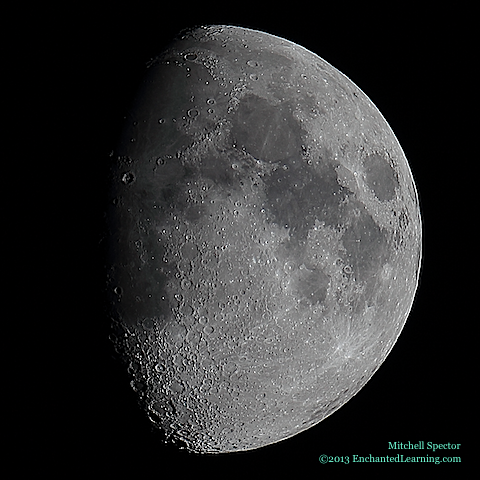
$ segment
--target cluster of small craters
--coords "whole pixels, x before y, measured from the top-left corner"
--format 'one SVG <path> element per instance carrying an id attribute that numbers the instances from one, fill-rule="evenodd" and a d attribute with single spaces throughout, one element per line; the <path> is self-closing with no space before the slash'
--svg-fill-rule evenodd
<path id="1" fill-rule="evenodd" d="M 257 442 L 280 439 L 288 433 L 293 417 L 300 425 L 302 414 L 294 405 L 319 399 L 318 378 L 326 378 L 347 358 L 338 354 L 338 342 L 347 340 L 352 308 L 348 305 L 360 296 L 350 266 L 341 261 L 341 235 L 317 222 L 306 244 L 306 266 L 284 256 L 283 245 L 289 237 L 288 229 L 266 222 L 265 209 L 260 205 L 257 187 L 245 183 L 240 191 L 222 195 L 218 190 L 206 188 L 203 181 L 186 184 L 190 196 L 207 207 L 202 224 L 194 226 L 174 210 L 164 224 L 157 228 L 158 242 L 169 246 L 161 259 L 146 253 L 152 263 L 175 267 L 164 293 L 172 302 L 172 316 L 168 322 L 155 318 L 141 319 L 140 329 L 132 329 L 126 351 L 136 359 L 129 366 L 134 378 L 132 384 L 147 406 L 151 419 L 174 438 L 181 439 L 193 450 L 212 451 L 249 449 Z M 328 273 L 323 293 L 318 293 L 318 275 L 312 274 L 317 267 Z M 313 281 L 312 286 L 302 283 L 302 279 Z M 330 394 L 328 388 L 320 397 Z"/>

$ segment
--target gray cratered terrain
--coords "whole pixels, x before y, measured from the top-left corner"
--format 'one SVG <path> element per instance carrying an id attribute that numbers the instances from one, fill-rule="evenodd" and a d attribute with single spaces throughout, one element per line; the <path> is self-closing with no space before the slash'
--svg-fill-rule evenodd
<path id="1" fill-rule="evenodd" d="M 211 453 L 253 449 L 285 439 L 320 422 L 354 396 L 382 364 L 399 335 L 410 311 L 417 285 L 421 255 L 421 223 L 416 190 L 406 158 L 394 134 L 375 106 L 355 84 L 318 56 L 293 43 L 268 34 L 239 27 L 215 26 L 187 30 L 150 63 L 112 161 L 110 203 L 108 211 L 109 245 L 107 291 L 113 323 L 112 340 L 132 375 L 132 385 L 151 421 L 165 431 L 167 438 L 181 441 L 192 451 Z"/>

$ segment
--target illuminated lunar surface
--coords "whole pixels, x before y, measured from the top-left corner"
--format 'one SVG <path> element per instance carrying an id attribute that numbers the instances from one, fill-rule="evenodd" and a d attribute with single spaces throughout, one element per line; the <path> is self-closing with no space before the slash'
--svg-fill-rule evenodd
<path id="1" fill-rule="evenodd" d="M 400 334 L 410 310 L 416 289 L 421 258 L 421 222 L 416 190 L 406 158 L 389 125 L 365 94 L 339 71 L 313 53 L 293 43 L 265 33 L 237 27 L 213 26 L 186 31 L 150 63 L 112 160 L 108 220 L 107 296 L 113 323 L 112 341 L 132 376 L 132 384 L 147 415 L 171 439 L 196 452 L 215 453 L 253 449 L 286 439 L 322 421 L 354 396 L 380 367 Z"/>

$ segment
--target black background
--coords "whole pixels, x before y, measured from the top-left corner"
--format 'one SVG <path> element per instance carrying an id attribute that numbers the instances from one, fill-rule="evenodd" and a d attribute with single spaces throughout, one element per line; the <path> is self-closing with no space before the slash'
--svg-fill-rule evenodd
<path id="1" fill-rule="evenodd" d="M 319 464 L 318 456 L 388 455 L 388 442 L 410 442 L 462 443 L 461 451 L 444 453 L 462 456 L 462 465 L 428 465 L 428 471 L 465 470 L 471 417 L 467 398 L 473 394 L 469 337 L 475 325 L 470 309 L 474 293 L 468 288 L 473 262 L 470 248 L 474 223 L 464 218 L 471 188 L 468 168 L 473 154 L 464 151 L 473 140 L 467 133 L 469 102 L 475 90 L 469 67 L 471 44 L 463 27 L 469 12 L 400 10 L 385 6 L 383 11 L 370 11 L 363 6 L 342 4 L 328 10 L 310 2 L 259 9 L 260 4 L 231 6 L 208 3 L 197 6 L 141 6 L 137 3 L 90 6 L 74 2 L 64 7 L 39 12 L 39 18 L 55 16 L 39 22 L 29 48 L 30 57 L 39 61 L 33 75 L 42 80 L 38 106 L 51 117 L 47 127 L 51 161 L 43 163 L 43 176 L 54 180 L 52 188 L 42 188 L 55 240 L 47 240 L 42 251 L 52 279 L 47 303 L 51 320 L 45 327 L 53 340 L 42 365 L 53 374 L 44 375 L 36 395 L 47 400 L 29 421 L 21 437 L 31 439 L 40 465 L 69 479 L 80 471 L 90 475 L 123 476 L 152 474 L 159 479 L 167 476 L 206 475 L 222 478 L 238 472 L 256 478 L 270 478 L 286 472 L 317 475 L 355 475 L 360 470 L 418 473 L 418 464 L 369 465 Z M 193 455 L 164 444 L 138 408 L 126 376 L 113 360 L 108 339 L 108 321 L 102 310 L 101 228 L 108 156 L 115 147 L 121 122 L 148 63 L 180 29 L 203 24 L 231 24 L 260 30 L 291 40 L 318 54 L 356 83 L 372 100 L 390 124 L 407 156 L 419 193 L 423 223 L 423 260 L 420 282 L 411 313 L 403 331 L 387 360 L 366 386 L 345 406 L 315 427 L 291 439 L 255 451 L 213 456 Z"/>

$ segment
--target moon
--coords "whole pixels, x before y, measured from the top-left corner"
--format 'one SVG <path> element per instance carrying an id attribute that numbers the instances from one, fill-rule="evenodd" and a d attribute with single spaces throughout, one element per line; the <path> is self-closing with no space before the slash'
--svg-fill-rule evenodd
<path id="1" fill-rule="evenodd" d="M 415 184 L 405 155 L 391 128 L 369 98 L 349 79 L 317 55 L 285 39 L 251 29 L 229 26 L 206 26 L 182 32 L 147 67 L 144 79 L 126 119 L 121 139 L 111 157 L 109 201 L 107 212 L 108 247 L 106 291 L 114 347 L 131 375 L 131 384 L 152 424 L 164 431 L 166 439 L 196 453 L 221 453 L 255 449 L 287 439 L 321 422 L 357 394 L 384 362 L 400 334 L 411 309 L 418 282 L 421 259 L 421 217 Z"/>

